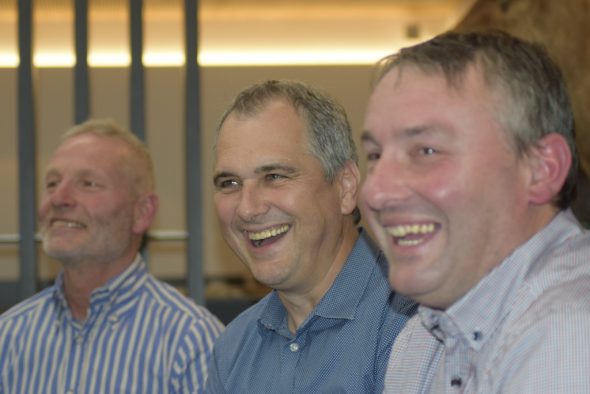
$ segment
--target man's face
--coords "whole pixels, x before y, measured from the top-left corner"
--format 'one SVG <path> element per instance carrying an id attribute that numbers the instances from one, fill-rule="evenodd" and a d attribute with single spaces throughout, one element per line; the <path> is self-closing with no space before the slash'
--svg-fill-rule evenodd
<path id="1" fill-rule="evenodd" d="M 91 263 L 111 263 L 122 255 L 133 254 L 136 247 L 132 242 L 132 238 L 139 235 L 134 233 L 134 200 L 124 162 L 123 157 L 129 154 L 127 148 L 114 138 L 88 134 L 84 134 L 68 139 L 60 145 L 51 158 L 45 176 L 45 186 L 39 211 L 44 249 L 48 255 L 66 264 Z"/>
<path id="2" fill-rule="evenodd" d="M 233 114 L 229 116 L 222 126 L 216 148 L 216 157 L 214 181 L 215 187 L 214 199 L 216 211 L 225 240 L 251 271 L 254 277 L 263 284 L 281 290 L 304 291 L 322 279 L 335 257 L 343 219 L 339 180 L 327 184 L 319 160 L 310 153 L 306 125 L 293 107 L 282 99 L 267 104 L 263 109 L 252 115 L 244 116 Z"/>
<path id="3" fill-rule="evenodd" d="M 368 173 L 362 192 L 363 210 L 389 261 L 389 281 L 395 290 L 431 307 L 445 309 L 461 297 L 530 235 L 527 213 L 528 201 L 526 186 L 530 173 L 511 147 L 506 133 L 494 116 L 498 103 L 497 95 L 492 94 L 484 82 L 478 68 L 471 65 L 459 89 L 450 86 L 441 74 L 428 75 L 412 67 L 392 70 L 381 80 L 369 99 L 364 126 L 363 147 L 368 159 Z"/>

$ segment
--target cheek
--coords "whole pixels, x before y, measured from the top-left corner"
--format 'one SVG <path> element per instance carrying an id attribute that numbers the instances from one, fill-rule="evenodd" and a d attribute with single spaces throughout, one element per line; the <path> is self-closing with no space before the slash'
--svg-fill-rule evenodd
<path id="1" fill-rule="evenodd" d="M 215 211 L 218 221 L 222 227 L 230 224 L 234 215 L 236 204 L 233 199 L 227 196 L 222 195 L 214 197 L 214 205 Z"/>
<path id="2" fill-rule="evenodd" d="M 447 207 L 460 206 L 470 202 L 477 203 L 477 198 L 474 198 L 475 195 L 486 192 L 486 188 L 482 181 L 485 180 L 485 176 L 468 170 L 464 171 L 457 168 L 453 168 L 443 172 L 440 171 L 424 179 L 426 181 L 422 185 L 422 190 L 438 205 L 442 207 Z"/>
<path id="3" fill-rule="evenodd" d="M 49 211 L 50 206 L 50 202 L 49 198 L 45 197 L 42 197 L 41 202 L 40 200 L 38 212 L 39 218 L 40 221 L 44 221 Z"/>

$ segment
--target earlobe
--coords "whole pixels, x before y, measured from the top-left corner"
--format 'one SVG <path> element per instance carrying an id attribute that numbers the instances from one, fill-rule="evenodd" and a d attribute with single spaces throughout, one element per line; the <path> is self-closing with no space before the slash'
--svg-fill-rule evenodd
<path id="1" fill-rule="evenodd" d="M 339 176 L 340 188 L 341 211 L 343 215 L 347 215 L 351 213 L 357 205 L 357 199 L 360 182 L 360 172 L 357 165 L 352 161 L 348 161 L 340 172 Z"/>
<path id="2" fill-rule="evenodd" d="M 149 228 L 153 221 L 155 217 L 157 210 L 159 206 L 159 200 L 158 196 L 154 193 L 148 193 L 141 196 L 136 203 L 135 208 L 135 213 L 133 231 L 137 234 L 143 234 Z"/>
<path id="3" fill-rule="evenodd" d="M 562 135 L 555 133 L 551 133 L 542 138 L 532 150 L 529 154 L 530 155 L 532 176 L 529 191 L 529 198 L 531 203 L 540 205 L 551 203 L 558 194 L 564 184 L 570 169 L 572 160 L 572 154 L 568 145 L 565 139 Z"/>

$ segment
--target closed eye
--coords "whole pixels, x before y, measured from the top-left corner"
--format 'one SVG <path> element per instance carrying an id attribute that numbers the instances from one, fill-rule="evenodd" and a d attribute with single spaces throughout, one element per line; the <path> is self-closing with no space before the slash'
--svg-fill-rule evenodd
<path id="1" fill-rule="evenodd" d="M 84 180 L 83 179 L 82 184 L 85 188 L 96 188 L 100 185 L 95 181 L 91 180 Z"/>
<path id="2" fill-rule="evenodd" d="M 48 190 L 55 188 L 58 184 L 58 181 L 56 180 L 47 180 L 45 183 L 45 189 Z"/>
<path id="3" fill-rule="evenodd" d="M 381 155 L 381 153 L 379 152 L 368 152 L 366 155 L 366 157 L 367 161 L 371 162 L 372 161 L 376 161 L 380 159 Z"/>

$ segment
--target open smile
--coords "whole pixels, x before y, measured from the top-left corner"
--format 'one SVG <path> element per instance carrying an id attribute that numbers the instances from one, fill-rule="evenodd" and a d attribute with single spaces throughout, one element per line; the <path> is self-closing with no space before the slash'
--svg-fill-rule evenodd
<path id="1" fill-rule="evenodd" d="M 53 228 L 84 228 L 85 226 L 84 224 L 79 222 L 70 220 L 62 219 L 52 219 L 50 222 L 50 227 Z"/>
<path id="2" fill-rule="evenodd" d="M 248 238 L 253 246 L 258 248 L 267 244 L 274 242 L 280 238 L 290 229 L 290 225 L 286 224 L 270 228 L 260 231 L 256 232 L 252 232 L 248 231 L 247 234 Z"/>
<path id="3" fill-rule="evenodd" d="M 435 223 L 424 223 L 422 224 L 410 224 L 391 226 L 385 227 L 386 232 L 393 237 L 395 243 L 400 246 L 416 246 L 421 244 L 431 237 L 432 234 L 434 234 L 438 227 Z"/>

